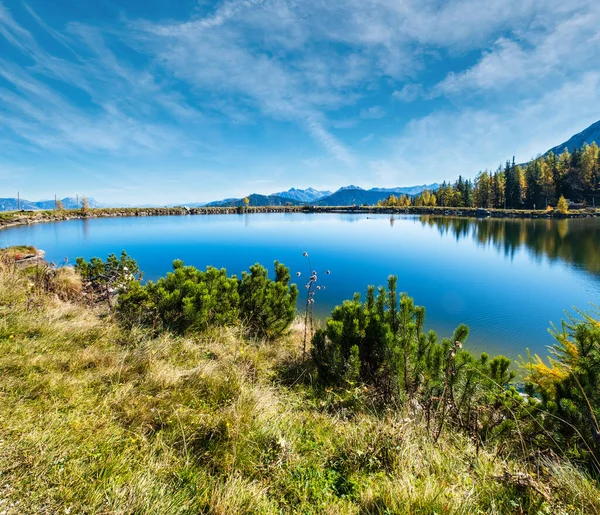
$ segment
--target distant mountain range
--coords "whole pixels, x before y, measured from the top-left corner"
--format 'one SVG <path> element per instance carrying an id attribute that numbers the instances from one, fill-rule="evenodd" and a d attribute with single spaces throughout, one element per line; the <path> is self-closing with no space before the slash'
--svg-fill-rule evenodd
<path id="1" fill-rule="evenodd" d="M 407 187 L 385 188 L 372 188 L 367 190 L 355 185 L 344 186 L 333 192 L 325 190 L 318 190 L 311 187 L 304 189 L 292 188 L 286 191 L 278 192 L 267 195 L 255 194 L 247 195 L 251 206 L 313 205 L 324 206 L 365 205 L 373 205 L 391 195 L 417 195 L 426 189 L 433 190 L 438 188 L 440 184 L 434 183 Z M 559 155 L 566 147 L 570 152 L 574 149 L 593 142 L 600 144 L 600 120 L 564 142 L 549 150 Z M 187 207 L 233 207 L 245 205 L 243 198 L 228 198 L 222 200 L 205 203 L 187 203 Z M 20 208 L 26 210 L 43 210 L 54 209 L 54 200 L 47 200 L 32 202 L 21 198 Z M 18 209 L 18 202 L 16 198 L 0 198 L 0 211 L 12 211 Z M 71 197 L 61 199 L 63 206 L 67 209 L 75 209 L 81 206 L 81 200 Z M 129 207 L 122 204 L 101 204 L 92 198 L 88 198 L 89 206 L 94 208 L 107 207 Z"/>
<path id="2" fill-rule="evenodd" d="M 252 194 L 247 196 L 250 206 L 283 206 L 287 204 L 290 205 L 303 205 L 306 203 L 296 200 L 276 195 L 268 195 Z M 244 206 L 245 204 L 243 198 L 231 198 L 206 204 L 207 207 L 231 207 Z"/>
<path id="3" fill-rule="evenodd" d="M 378 202 L 387 198 L 391 195 L 401 195 L 403 194 L 411 196 L 417 195 L 426 189 L 431 191 L 436 190 L 439 186 L 438 182 L 426 185 L 406 187 L 386 188 L 374 188 L 367 190 L 357 186 L 350 186 L 341 188 L 334 193 L 315 202 L 315 205 L 324 206 L 370 205 L 374 205 Z"/>
<path id="4" fill-rule="evenodd" d="M 30 201 L 25 199 L 20 199 L 20 203 L 17 198 L 0 198 L 0 211 L 14 211 L 20 208 L 22 210 L 51 210 L 55 208 L 55 201 L 53 200 Z M 78 199 L 74 197 L 68 197 L 61 199 L 64 209 L 76 209 L 81 207 L 81 198 Z M 104 207 L 93 198 L 87 198 L 88 204 L 90 208 L 95 208 Z"/>
<path id="5" fill-rule="evenodd" d="M 440 184 L 434 183 L 427 185 L 391 188 L 373 188 L 369 190 L 353 185 L 343 187 L 333 193 L 329 191 L 322 191 L 311 188 L 304 190 L 293 188 L 287 191 L 266 195 L 253 194 L 248 196 L 250 206 L 256 206 L 306 205 L 331 206 L 375 204 L 393 194 L 417 195 L 426 189 L 433 190 L 438 188 Z M 245 205 L 242 198 L 230 198 L 205 204 L 209 207 L 233 207 Z"/>
<path id="6" fill-rule="evenodd" d="M 320 191 L 310 187 L 307 189 L 300 189 L 292 188 L 288 191 L 273 193 L 269 196 L 275 196 L 282 197 L 288 199 L 294 200 L 305 203 L 310 203 L 320 199 L 328 196 L 333 193 L 330 191 Z"/>

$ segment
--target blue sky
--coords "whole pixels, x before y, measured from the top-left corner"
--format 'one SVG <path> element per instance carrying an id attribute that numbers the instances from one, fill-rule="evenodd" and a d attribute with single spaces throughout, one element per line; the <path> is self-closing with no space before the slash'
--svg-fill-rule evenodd
<path id="1" fill-rule="evenodd" d="M 31 200 L 85 194 L 104 202 L 159 203 L 204 201 L 256 192 L 268 193 L 292 187 L 331 189 L 354 183 L 364 187 L 412 185 L 476 175 L 479 169 L 493 168 L 514 154 L 520 162 L 548 149 L 600 119 L 600 2 L 588 0 L 293 0 L 168 1 L 164 0 L 0 0 L 0 197 L 21 195 Z"/>

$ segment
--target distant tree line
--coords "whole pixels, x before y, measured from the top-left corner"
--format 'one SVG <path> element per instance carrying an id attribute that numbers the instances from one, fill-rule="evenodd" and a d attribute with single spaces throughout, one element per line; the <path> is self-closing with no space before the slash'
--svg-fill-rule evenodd
<path id="1" fill-rule="evenodd" d="M 531 161 L 524 165 L 516 165 L 514 157 L 494 172 L 486 170 L 479 173 L 474 180 L 464 179 L 461 175 L 454 183 L 444 182 L 435 192 L 426 191 L 412 198 L 405 195 L 398 197 L 392 195 L 378 205 L 404 207 L 413 206 L 436 206 L 511 209 L 545 209 L 549 206 L 557 206 L 561 198 L 593 207 L 600 198 L 600 149 L 594 142 L 590 145 L 586 144 L 570 152 L 566 149 L 559 155 L 550 152 Z"/>

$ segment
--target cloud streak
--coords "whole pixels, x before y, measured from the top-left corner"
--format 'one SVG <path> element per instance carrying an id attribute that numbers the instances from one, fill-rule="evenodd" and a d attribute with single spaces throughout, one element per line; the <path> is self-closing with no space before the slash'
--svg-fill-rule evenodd
<path id="1" fill-rule="evenodd" d="M 473 67 L 458 73 L 451 72 L 433 91 L 438 94 L 459 94 L 466 91 L 505 91 L 507 87 L 529 88 L 541 85 L 545 88 L 550 80 L 555 81 L 571 74 L 596 68 L 595 62 L 600 52 L 600 34 L 597 29 L 600 18 L 600 6 L 593 4 L 587 11 L 576 14 L 571 18 L 561 19 L 533 30 L 517 40 L 502 37 L 496 40 L 491 50 L 484 52 L 481 58 Z"/>

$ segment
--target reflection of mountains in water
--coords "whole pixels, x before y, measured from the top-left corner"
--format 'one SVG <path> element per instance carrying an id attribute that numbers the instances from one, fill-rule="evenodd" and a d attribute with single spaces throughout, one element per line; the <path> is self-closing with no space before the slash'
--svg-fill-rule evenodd
<path id="1" fill-rule="evenodd" d="M 561 260 L 600 276 L 600 221 L 595 219 L 530 220 L 526 219 L 476 219 L 423 216 L 421 220 L 423 224 L 436 227 L 442 234 L 451 233 L 459 240 L 470 236 L 481 245 L 492 244 L 495 248 L 512 257 L 518 248 L 524 247 L 533 255 L 539 258 L 546 257 L 552 260 Z"/>

